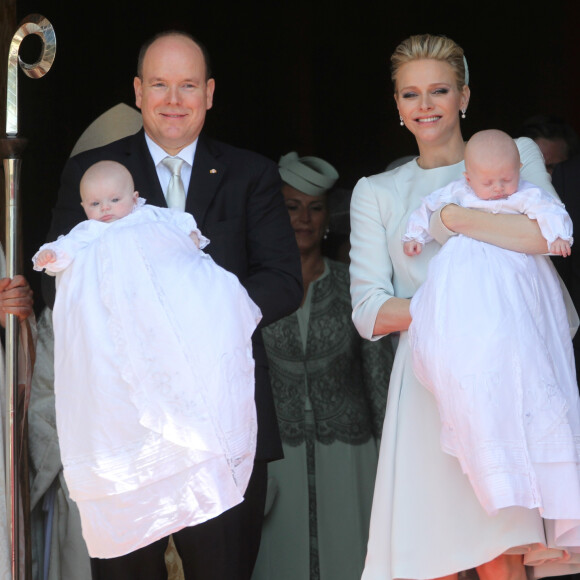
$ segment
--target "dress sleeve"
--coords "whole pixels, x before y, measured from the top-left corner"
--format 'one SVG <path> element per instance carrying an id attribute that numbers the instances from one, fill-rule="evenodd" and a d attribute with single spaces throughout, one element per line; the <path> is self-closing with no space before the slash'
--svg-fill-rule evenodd
<path id="1" fill-rule="evenodd" d="M 382 304 L 394 296 L 393 278 L 393 266 L 388 250 L 386 229 L 381 219 L 381 214 L 376 195 L 369 178 L 362 178 L 354 188 L 351 201 L 350 214 L 351 219 L 350 254 L 351 299 L 353 308 L 352 319 L 361 337 L 371 340 L 377 340 L 382 336 L 372 336 L 377 315 Z"/>
<path id="2" fill-rule="evenodd" d="M 402 237 L 402 242 L 416 241 L 424 245 L 425 244 L 434 239 L 429 232 L 429 224 L 431 216 L 433 212 L 427 203 L 425 198 L 422 203 L 421 206 L 410 215 L 405 233 Z"/>
<path id="3" fill-rule="evenodd" d="M 59 236 L 56 241 L 44 244 L 39 249 L 32 259 L 34 266 L 34 270 L 41 271 L 45 269 L 47 274 L 52 275 L 65 269 L 71 264 L 78 252 L 87 247 L 100 233 L 107 225 L 91 220 L 87 220 L 74 227 L 69 234 Z M 54 251 L 57 257 L 56 261 L 49 264 L 44 268 L 36 267 L 36 259 L 39 253 L 47 249 Z"/>
<path id="4" fill-rule="evenodd" d="M 537 221 L 543 235 L 549 245 L 557 238 L 565 239 L 569 242 L 573 241 L 572 235 L 573 229 L 572 221 L 568 213 L 561 202 L 548 193 L 536 187 L 533 186 L 528 189 L 526 197 L 528 201 L 525 212 L 528 217 Z"/>
<path id="5" fill-rule="evenodd" d="M 532 139 L 526 137 L 522 137 L 515 140 L 519 150 L 522 164 L 521 174 L 521 178 L 548 192 L 557 198 L 559 198 L 552 184 L 550 176 L 546 169 L 544 160 L 540 149 Z"/>
<path id="6" fill-rule="evenodd" d="M 189 235 L 194 232 L 197 234 L 200 244 L 199 249 L 205 248 L 210 242 L 210 240 L 202 234 L 193 215 L 189 213 L 174 209 L 170 209 L 160 208 L 170 216 L 174 224 L 186 234 Z"/>
<path id="7" fill-rule="evenodd" d="M 406 232 L 402 238 L 403 242 L 414 240 L 424 244 L 436 239 L 430 231 L 430 225 L 435 213 L 439 214 L 442 207 L 449 203 L 458 203 L 455 195 L 455 191 L 459 182 L 451 182 L 450 184 L 433 192 L 424 198 L 419 208 L 412 213 L 409 219 Z M 441 226 L 444 227 L 441 221 Z"/>
<path id="8" fill-rule="evenodd" d="M 84 171 L 77 158 L 73 157 L 68 160 L 63 170 L 56 204 L 52 212 L 52 218 L 50 228 L 46 239 L 55 240 L 61 235 L 69 233 L 73 227 L 87 218 L 80 204 L 80 196 L 79 185 Z M 53 277 L 42 275 L 42 293 L 45 304 L 50 308 L 54 306 L 55 294 L 55 285 Z"/>

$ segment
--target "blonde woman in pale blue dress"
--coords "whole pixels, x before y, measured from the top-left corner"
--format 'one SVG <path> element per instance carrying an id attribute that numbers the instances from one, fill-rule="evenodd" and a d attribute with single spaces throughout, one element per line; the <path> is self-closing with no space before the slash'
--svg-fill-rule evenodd
<path id="1" fill-rule="evenodd" d="M 392 374 L 373 502 L 368 546 L 363 580 L 430 579 L 456 580 L 461 571 L 476 568 L 481 580 L 525 580 L 527 568 L 534 577 L 570 574 L 580 569 L 580 556 L 550 543 L 550 521 L 543 520 L 537 509 L 509 507 L 490 517 L 481 506 L 457 459 L 443 452 L 439 443 L 440 421 L 435 399 L 414 377 L 407 333 L 410 322 L 409 301 L 426 277 L 428 265 L 440 246 L 430 243 L 418 257 L 405 257 L 401 241 L 410 214 L 419 206 L 424 196 L 462 176 L 465 143 L 461 133 L 460 116 L 465 115 L 470 98 L 464 52 L 453 40 L 438 36 L 422 35 L 409 38 L 398 46 L 392 58 L 395 99 L 402 124 L 415 135 L 420 156 L 397 169 L 360 180 L 353 193 L 351 208 L 351 290 L 354 323 L 362 336 L 375 341 L 393 332 L 401 332 Z M 455 232 L 546 260 L 547 244 L 536 223 L 525 216 L 490 214 L 449 205 L 435 215 L 434 225 L 439 227 L 439 241 Z M 522 178 L 554 194 L 541 154 L 534 142 L 524 138 L 516 140 L 522 162 Z"/>

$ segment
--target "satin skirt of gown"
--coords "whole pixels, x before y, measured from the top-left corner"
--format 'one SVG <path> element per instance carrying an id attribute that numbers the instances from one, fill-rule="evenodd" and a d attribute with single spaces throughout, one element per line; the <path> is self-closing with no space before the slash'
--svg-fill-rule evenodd
<path id="1" fill-rule="evenodd" d="M 121 219 L 73 261 L 58 282 L 54 312 L 56 413 L 65 476 L 71 496 L 79 507 L 85 540 L 91 557 L 114 557 L 126 554 L 182 528 L 204 522 L 241 502 L 252 470 L 257 430 L 254 397 L 254 364 L 250 339 L 261 314 L 236 278 L 195 247 L 190 237 L 160 222 L 130 224 Z"/>
<path id="2" fill-rule="evenodd" d="M 470 569 L 487 562 L 504 553 L 524 554 L 524 563 L 533 566 L 533 575 L 537 578 L 580 572 L 580 559 L 577 554 L 567 554 L 552 545 L 550 538 L 553 534 L 548 521 L 546 527 L 538 509 L 507 507 L 491 517 L 483 508 L 457 458 L 443 451 L 440 440 L 442 425 L 436 399 L 415 377 L 407 332 L 402 332 L 393 366 L 374 494 L 367 554 L 362 580 L 431 579 Z"/>

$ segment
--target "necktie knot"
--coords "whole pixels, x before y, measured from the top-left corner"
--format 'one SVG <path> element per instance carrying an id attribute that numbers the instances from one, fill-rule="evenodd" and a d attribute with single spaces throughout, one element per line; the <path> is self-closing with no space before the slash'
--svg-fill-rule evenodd
<path id="1" fill-rule="evenodd" d="M 179 176 L 181 179 L 181 168 L 184 162 L 181 158 L 173 157 L 167 157 L 162 160 L 163 164 L 169 168 L 173 176 Z"/>
<path id="2" fill-rule="evenodd" d="M 168 167 L 172 174 L 172 176 L 168 186 L 166 198 L 168 207 L 183 210 L 185 209 L 185 201 L 186 197 L 185 190 L 181 176 L 181 169 L 184 162 L 182 159 L 173 157 L 167 157 L 162 160 L 162 163 L 167 167 Z"/>

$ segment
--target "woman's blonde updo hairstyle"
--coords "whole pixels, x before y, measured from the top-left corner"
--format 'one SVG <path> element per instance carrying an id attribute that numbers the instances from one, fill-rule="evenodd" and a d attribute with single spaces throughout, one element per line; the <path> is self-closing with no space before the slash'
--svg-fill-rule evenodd
<path id="1" fill-rule="evenodd" d="M 457 87 L 461 91 L 466 83 L 466 73 L 464 55 L 463 49 L 456 43 L 452 40 L 444 36 L 438 35 L 423 34 L 411 36 L 398 45 L 391 57 L 391 76 L 393 83 L 396 89 L 396 77 L 398 72 L 402 65 L 415 60 L 428 59 L 433 59 L 447 62 L 451 66 L 455 73 L 457 81 Z"/>

